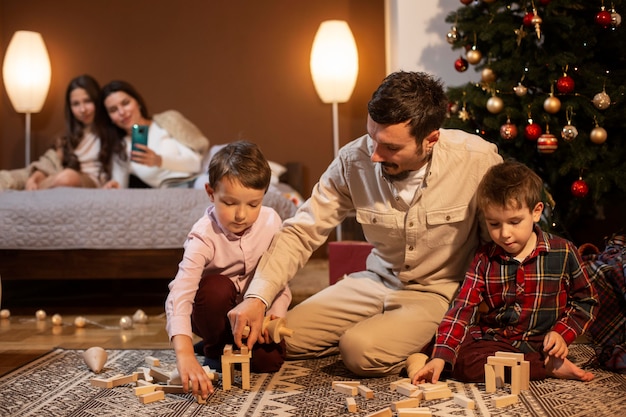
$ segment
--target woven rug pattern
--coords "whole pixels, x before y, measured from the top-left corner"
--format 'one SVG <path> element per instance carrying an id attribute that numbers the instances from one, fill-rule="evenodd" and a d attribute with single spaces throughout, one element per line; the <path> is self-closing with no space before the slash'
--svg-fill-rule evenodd
<path id="1" fill-rule="evenodd" d="M 103 417 L 147 416 L 170 417 L 212 416 L 273 417 L 304 416 L 311 417 L 364 416 L 389 406 L 393 402 L 407 397 L 389 390 L 389 384 L 399 376 L 359 380 L 374 391 L 375 398 L 367 400 L 362 397 L 356 397 L 358 413 L 348 413 L 345 404 L 345 395 L 332 391 L 331 382 L 335 380 L 350 380 L 355 378 L 343 365 L 339 357 L 286 362 L 278 373 L 272 374 L 251 374 L 251 391 L 240 390 L 240 374 L 235 371 L 235 384 L 230 391 L 222 391 L 220 382 L 215 383 L 215 392 L 204 406 L 196 403 L 191 394 L 167 394 L 165 400 L 143 405 L 133 394 L 132 384 L 106 389 L 91 386 L 89 379 L 95 375 L 83 363 L 82 351 L 58 349 L 0 378 L 0 416 L 94 416 Z M 519 403 L 503 408 L 493 408 L 490 399 L 495 396 L 509 394 L 506 387 L 493 394 L 485 394 L 484 384 L 464 384 L 449 380 L 451 391 L 461 393 L 476 401 L 476 409 L 470 410 L 456 405 L 452 399 L 435 400 L 422 402 L 421 406 L 429 407 L 433 416 L 527 416 L 548 417 L 619 416 L 626 415 L 626 376 L 599 370 L 593 370 L 597 378 L 588 383 L 550 379 L 531 382 L 531 390 L 521 392 Z M 108 362 L 100 376 L 107 377 L 121 373 L 126 375 L 145 365 L 145 356 L 158 357 L 164 367 L 175 368 L 175 356 L 172 350 L 108 350 Z M 570 359 L 579 364 L 585 363 L 593 354 L 590 347 L 582 345 L 573 345 L 570 351 Z"/>

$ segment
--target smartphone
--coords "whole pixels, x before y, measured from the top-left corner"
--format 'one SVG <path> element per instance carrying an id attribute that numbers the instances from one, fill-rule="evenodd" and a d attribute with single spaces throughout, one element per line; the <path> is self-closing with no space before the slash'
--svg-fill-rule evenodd
<path id="1" fill-rule="evenodd" d="M 132 126 L 131 137 L 132 150 L 142 152 L 144 151 L 136 147 L 136 144 L 141 144 L 147 146 L 148 134 L 149 125 L 141 125 L 135 124 Z"/>

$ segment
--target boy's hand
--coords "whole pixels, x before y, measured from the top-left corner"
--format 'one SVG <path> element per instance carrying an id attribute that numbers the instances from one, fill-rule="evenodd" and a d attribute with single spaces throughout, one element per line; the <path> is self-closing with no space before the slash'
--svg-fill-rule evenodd
<path id="1" fill-rule="evenodd" d="M 194 396 L 201 395 L 203 399 L 208 398 L 208 395 L 213 393 L 214 389 L 211 381 L 194 354 L 192 341 L 190 337 L 183 335 L 175 335 L 172 340 L 176 354 L 176 359 L 177 367 L 181 380 L 184 391 L 188 392 L 190 388 Z"/>
<path id="2" fill-rule="evenodd" d="M 266 307 L 264 302 L 257 298 L 251 297 L 244 300 L 234 308 L 227 313 L 228 318 L 230 322 L 235 345 L 239 348 L 242 346 L 242 336 L 245 326 L 249 326 L 250 330 L 247 340 L 247 347 L 251 350 L 257 340 L 263 343 L 265 342 L 262 332 L 263 319 Z"/>
<path id="3" fill-rule="evenodd" d="M 568 347 L 563 338 L 558 332 L 550 331 L 545 337 L 543 343 L 543 351 L 547 353 L 549 356 L 553 356 L 562 359 L 566 359 L 568 352 Z"/>
<path id="4" fill-rule="evenodd" d="M 412 380 L 412 384 L 416 385 L 429 382 L 433 383 L 437 383 L 445 365 L 445 360 L 438 358 L 434 358 L 425 364 L 425 366 L 418 371 L 417 371 Z"/>

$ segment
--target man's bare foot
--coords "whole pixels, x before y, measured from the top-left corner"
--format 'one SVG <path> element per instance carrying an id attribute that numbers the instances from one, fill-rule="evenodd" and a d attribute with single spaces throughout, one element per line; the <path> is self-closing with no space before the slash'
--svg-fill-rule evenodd
<path id="1" fill-rule="evenodd" d="M 546 365 L 546 375 L 552 377 L 562 379 L 567 379 L 578 380 L 586 382 L 591 381 L 595 376 L 590 372 L 583 370 L 567 359 L 561 359 L 553 356 L 549 356 Z"/>

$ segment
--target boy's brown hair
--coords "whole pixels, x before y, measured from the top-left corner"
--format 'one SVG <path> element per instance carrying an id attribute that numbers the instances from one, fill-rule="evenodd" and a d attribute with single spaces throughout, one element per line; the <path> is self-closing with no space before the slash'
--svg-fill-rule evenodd
<path id="1" fill-rule="evenodd" d="M 213 188 L 216 188 L 221 180 L 225 178 L 238 181 L 245 187 L 253 189 L 266 191 L 269 187 L 271 179 L 271 170 L 268 162 L 265 158 L 257 145 L 250 142 L 242 140 L 230 143 L 218 151 L 211 159 L 208 170 L 209 182 Z"/>
<path id="2" fill-rule="evenodd" d="M 504 208 L 519 209 L 526 205 L 530 211 L 542 200 L 543 183 L 541 179 L 538 175 L 525 165 L 514 160 L 507 160 L 502 163 L 492 166 L 485 175 L 478 186 L 477 193 L 477 203 L 480 210 L 484 210 L 487 206 L 494 206 Z"/>

